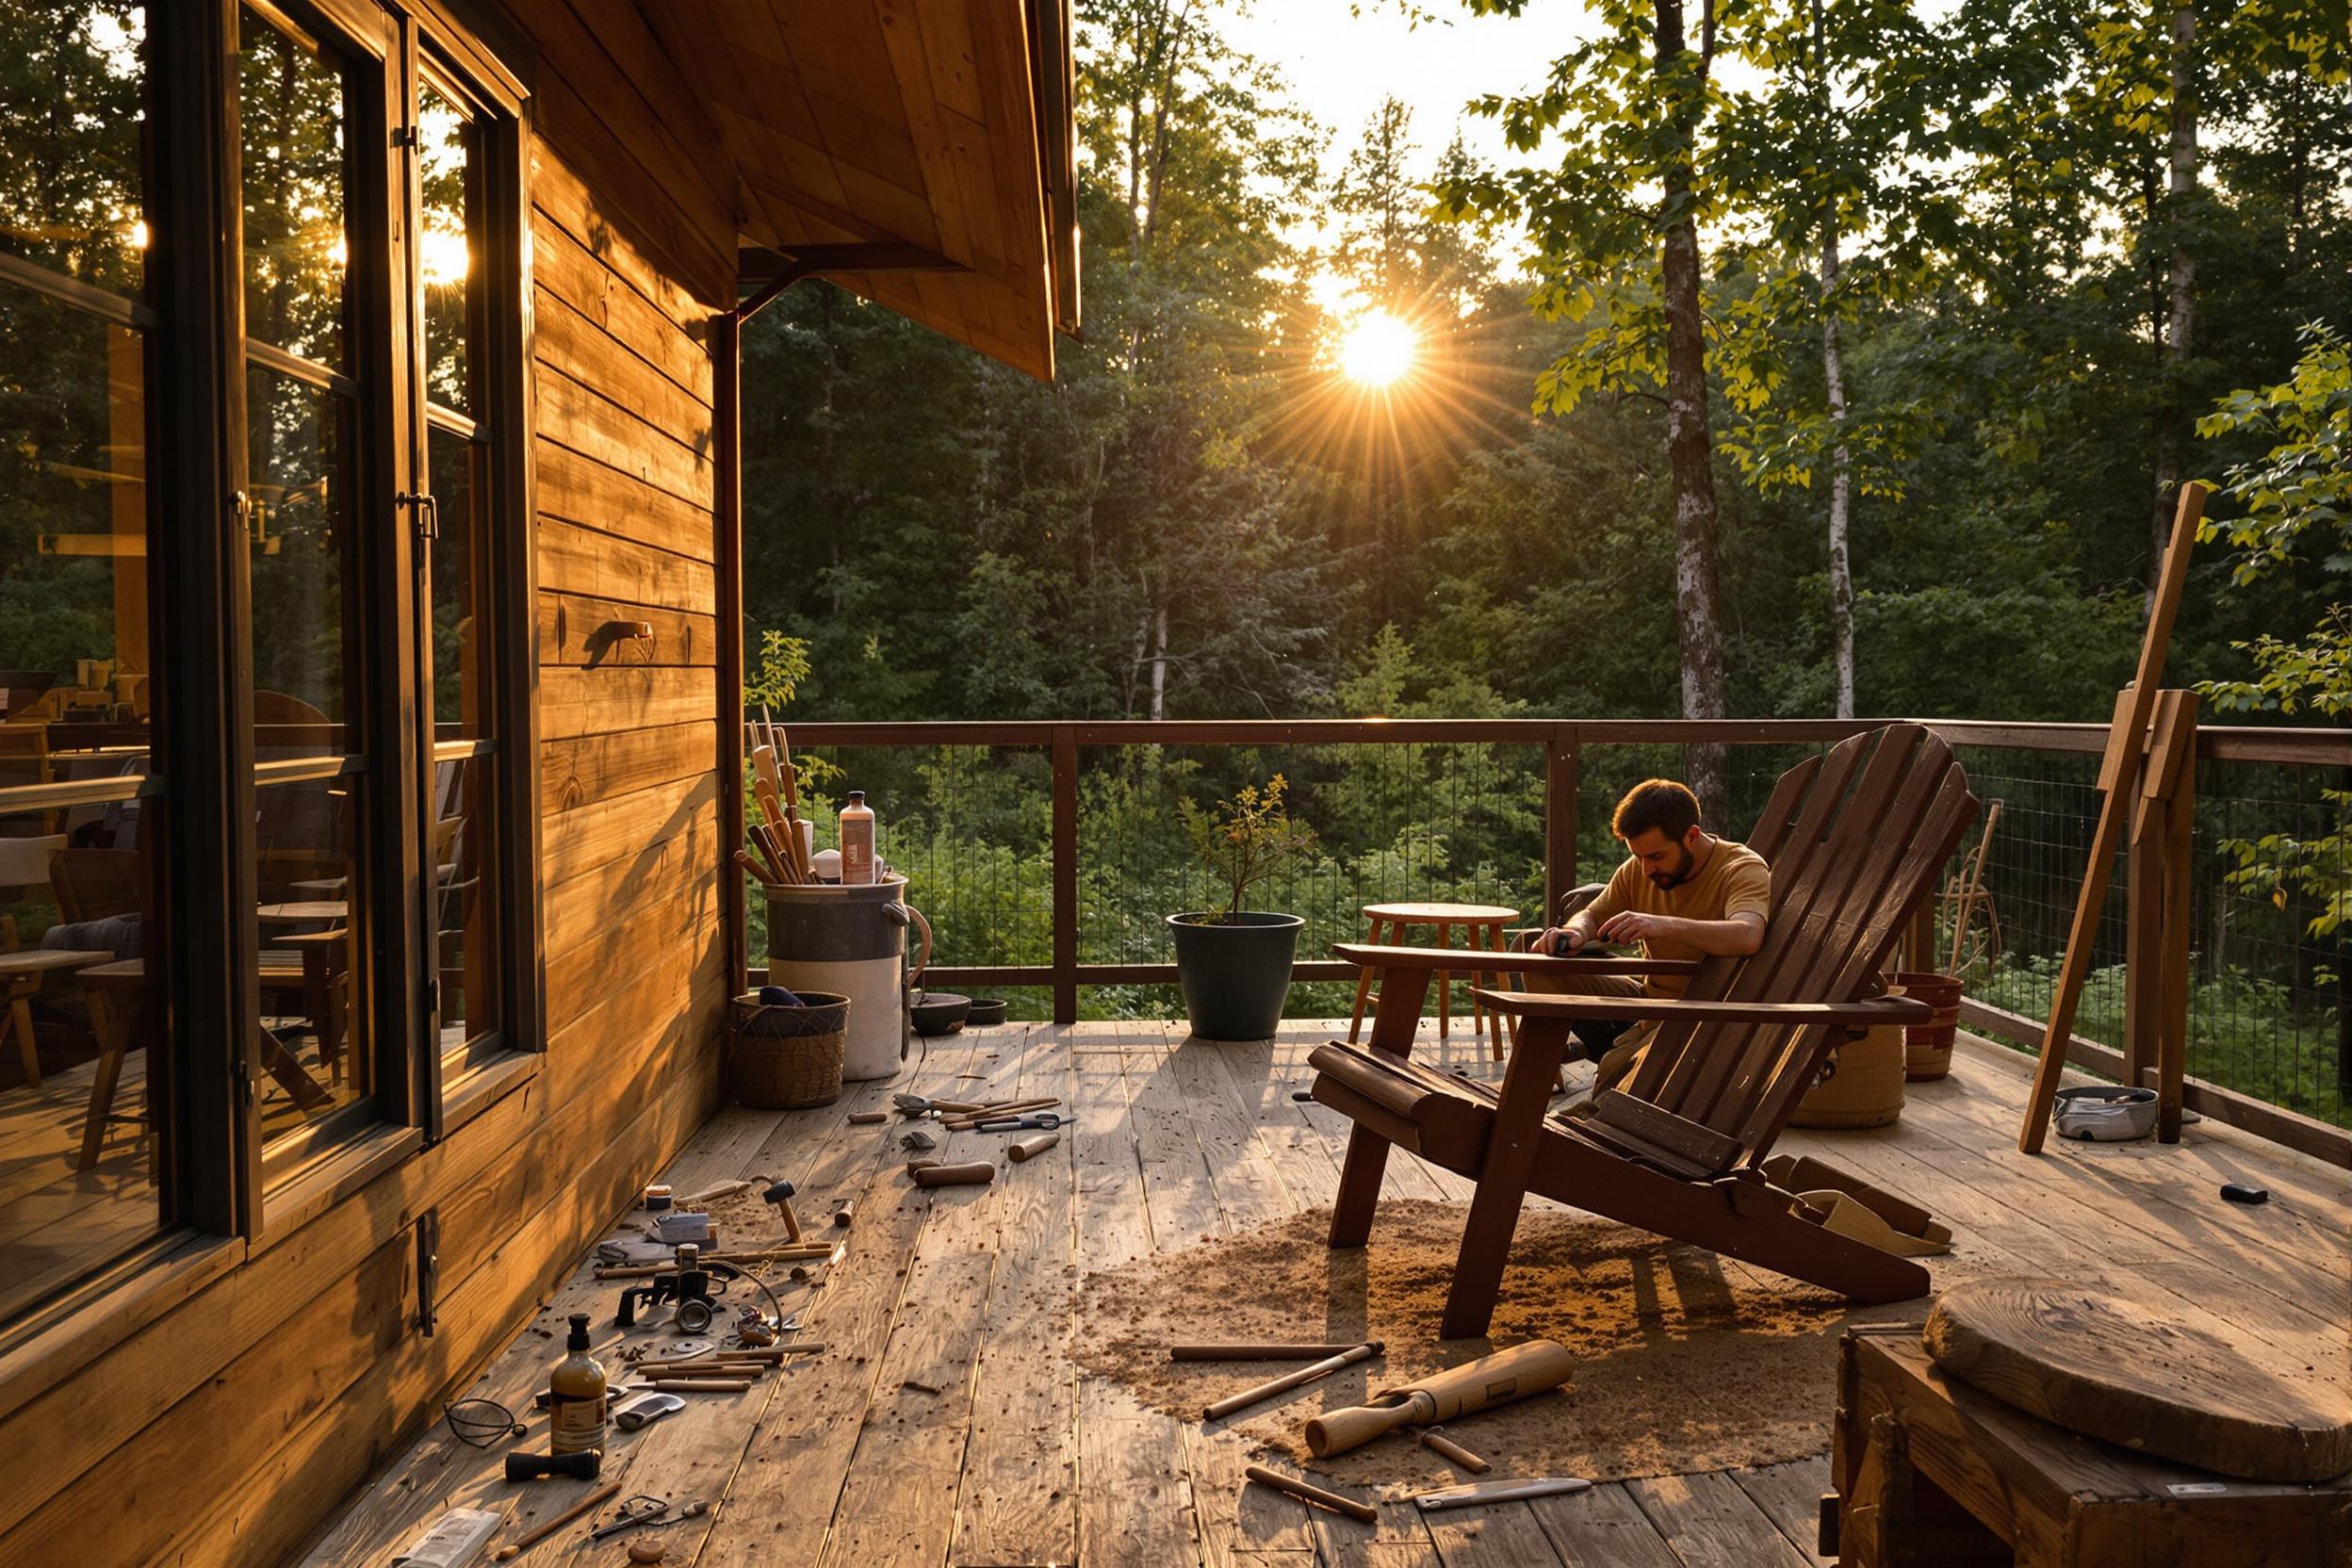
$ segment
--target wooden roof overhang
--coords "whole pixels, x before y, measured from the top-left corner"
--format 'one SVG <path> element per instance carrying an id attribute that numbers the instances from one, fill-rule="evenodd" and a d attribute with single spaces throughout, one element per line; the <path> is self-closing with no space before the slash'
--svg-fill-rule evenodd
<path id="1" fill-rule="evenodd" d="M 1075 335 L 1079 322 L 1070 32 L 1065 0 L 734 0 L 721 7 L 638 3 L 638 12 L 709 124 L 694 128 L 732 168 L 740 222 L 739 277 L 746 293 L 817 274 L 1044 381 L 1054 375 L 1055 331 Z"/>

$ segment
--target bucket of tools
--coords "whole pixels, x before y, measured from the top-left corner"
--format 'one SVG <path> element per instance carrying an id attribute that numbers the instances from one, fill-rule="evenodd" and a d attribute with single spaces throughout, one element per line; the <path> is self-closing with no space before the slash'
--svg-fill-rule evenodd
<path id="1" fill-rule="evenodd" d="M 1928 1004 L 1935 1011 L 1931 1021 L 1904 1027 L 1905 1077 L 1912 1082 L 1942 1079 L 1950 1073 L 1963 982 L 1957 976 L 1933 972 L 1903 972 L 1891 976 L 1890 989 Z"/>
<path id="2" fill-rule="evenodd" d="M 793 1109 L 826 1105 L 839 1099 L 841 1091 L 850 998 L 837 993 L 808 990 L 795 992 L 800 1005 L 764 1004 L 756 992 L 735 997 L 730 1005 L 728 1080 L 735 1102 L 753 1109 Z"/>

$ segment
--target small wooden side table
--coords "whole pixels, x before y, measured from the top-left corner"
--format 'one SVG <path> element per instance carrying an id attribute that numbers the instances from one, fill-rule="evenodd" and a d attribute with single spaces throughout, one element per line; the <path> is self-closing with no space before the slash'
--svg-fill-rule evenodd
<path id="1" fill-rule="evenodd" d="M 1942 1373 L 1921 1342 L 1919 1324 L 1850 1328 L 1842 1341 L 1831 1493 L 1822 1498 L 1820 1549 L 1845 1568 L 1939 1568 L 2015 1563 L 2019 1568 L 2266 1568 L 2352 1564 L 2352 1478 L 2309 1486 L 2245 1481 L 2136 1454 L 2035 1418 Z"/>
<path id="2" fill-rule="evenodd" d="M 1405 934 L 1410 926 L 1433 926 L 1432 946 L 1450 948 L 1453 929 L 1463 928 L 1467 946 L 1474 951 L 1504 951 L 1506 929 L 1521 919 L 1519 910 L 1506 906 L 1445 903 L 1368 904 L 1361 911 L 1369 923 L 1368 945 L 1408 946 Z M 1360 976 L 1348 1039 L 1353 1044 L 1359 1037 L 1367 1004 L 1377 1004 L 1376 972 L 1367 968 Z M 1489 1037 L 1494 1059 L 1504 1056 L 1501 1028 L 1476 1000 L 1472 999 L 1474 1039 L 1482 1032 Z M 1438 971 L 1434 976 L 1439 1007 L 1440 1039 L 1446 1037 L 1450 1024 L 1450 971 Z"/>

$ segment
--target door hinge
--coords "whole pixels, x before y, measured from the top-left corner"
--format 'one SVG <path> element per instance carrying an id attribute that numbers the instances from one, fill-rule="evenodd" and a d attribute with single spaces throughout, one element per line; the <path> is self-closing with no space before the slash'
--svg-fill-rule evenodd
<path id="1" fill-rule="evenodd" d="M 434 1334 L 437 1321 L 436 1307 L 440 1227 L 438 1211 L 435 1207 L 420 1216 L 416 1225 L 418 1305 L 416 1323 L 421 1334 L 429 1338 Z"/>
<path id="2" fill-rule="evenodd" d="M 429 542 L 438 540 L 439 534 L 437 498 L 431 494 L 400 493 L 396 498 L 397 503 L 415 509 L 416 532 L 419 539 Z"/>
<path id="3" fill-rule="evenodd" d="M 414 126 L 403 125 L 393 128 L 391 132 L 391 145 L 396 148 L 412 148 L 420 146 L 421 140 L 418 129 Z"/>

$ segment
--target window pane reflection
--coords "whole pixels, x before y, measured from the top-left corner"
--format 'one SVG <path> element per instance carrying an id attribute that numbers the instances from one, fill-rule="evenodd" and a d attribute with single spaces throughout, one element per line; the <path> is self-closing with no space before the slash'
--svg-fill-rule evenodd
<path id="1" fill-rule="evenodd" d="M 442 760 L 434 768 L 432 894 L 435 915 L 442 1049 L 445 1054 L 483 1047 L 501 1027 L 496 938 L 491 923 L 489 839 L 492 807 L 489 790 L 494 758 L 473 757 Z"/>
<path id="2" fill-rule="evenodd" d="M 348 528 L 344 462 L 347 405 L 332 392 L 253 365 L 248 369 L 250 518 L 248 522 L 256 755 L 261 759 L 349 750 L 347 685 L 351 670 L 344 642 L 350 623 L 344 554 Z"/>
<path id="3" fill-rule="evenodd" d="M 150 695 L 142 339 L 138 331 L 0 283 L 0 787 L 68 777 L 54 761 L 60 754 L 110 754 L 118 763 L 143 756 Z"/>
<path id="4" fill-rule="evenodd" d="M 144 42 L 144 7 L 117 0 L 11 0 L 0 8 L 0 60 L 8 61 L 10 87 L 0 98 L 0 252 L 126 296 L 140 292 L 145 232 L 140 203 L 141 52 Z"/>
<path id="5" fill-rule="evenodd" d="M 344 149 L 345 85 L 342 72 L 309 41 L 295 39 L 245 9 L 240 12 L 240 113 L 246 333 L 250 336 L 331 368 L 343 367 L 347 240 Z"/>
<path id="6" fill-rule="evenodd" d="M 150 1002 L 150 984 L 162 973 L 148 849 L 134 802 L 96 807 L 0 812 L 0 1316 L 40 1302 L 159 1228 L 157 1145 L 168 1124 L 168 1062 L 160 1033 L 164 1011 Z"/>
<path id="7" fill-rule="evenodd" d="M 262 1135 L 276 1141 L 370 1095 L 373 1086 L 354 957 L 366 950 L 353 937 L 364 913 L 364 888 L 352 849 L 363 780 L 354 775 L 260 787 L 256 799 L 255 875 L 260 946 Z"/>
<path id="8" fill-rule="evenodd" d="M 469 377 L 472 302 L 472 272 L 468 236 L 472 229 L 474 126 L 448 98 L 427 82 L 418 89 L 418 113 L 420 199 L 419 269 L 423 290 L 426 348 L 425 384 L 428 400 L 459 413 L 476 413 Z"/>

